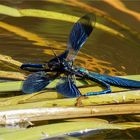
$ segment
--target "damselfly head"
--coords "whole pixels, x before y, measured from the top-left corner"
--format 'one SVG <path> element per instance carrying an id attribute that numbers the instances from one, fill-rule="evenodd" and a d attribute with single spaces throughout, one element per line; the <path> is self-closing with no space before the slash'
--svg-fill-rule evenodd
<path id="1" fill-rule="evenodd" d="M 48 62 L 48 68 L 49 66 L 50 70 L 54 71 L 52 70 L 56 70 L 59 69 L 61 64 L 60 63 L 57 59 L 56 60 L 52 60 Z"/>

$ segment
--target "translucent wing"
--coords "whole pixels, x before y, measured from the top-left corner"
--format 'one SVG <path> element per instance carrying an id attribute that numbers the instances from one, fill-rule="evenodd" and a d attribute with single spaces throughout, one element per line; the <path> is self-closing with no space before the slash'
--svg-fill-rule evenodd
<path id="1" fill-rule="evenodd" d="M 51 80 L 47 74 L 45 73 L 47 72 L 38 72 L 34 73 L 28 76 L 26 80 L 25 80 L 23 84 L 22 91 L 25 93 L 32 93 L 40 91 L 46 87 L 51 81 Z"/>
<path id="2" fill-rule="evenodd" d="M 68 42 L 68 48 L 69 52 L 67 58 L 68 61 L 74 60 L 75 57 L 79 50 L 83 45 L 92 31 L 93 29 L 92 22 L 91 18 L 92 20 L 92 16 L 89 14 L 87 15 L 86 15 L 79 19 L 74 25 L 70 34 Z M 93 21 L 94 23 L 96 19 L 94 15 L 94 19 Z"/>
<path id="3" fill-rule="evenodd" d="M 76 86 L 71 78 L 64 78 L 61 80 L 61 84 L 60 82 L 56 87 L 57 92 L 65 96 L 66 97 L 72 97 L 70 98 L 75 97 L 81 96 L 81 94 L 77 87 Z"/>
<path id="4" fill-rule="evenodd" d="M 88 73 L 90 74 L 94 77 L 101 80 L 106 82 L 112 85 L 117 86 L 129 88 L 140 88 L 140 81 L 131 80 L 117 77 L 105 75 L 100 74 L 92 72 Z"/>

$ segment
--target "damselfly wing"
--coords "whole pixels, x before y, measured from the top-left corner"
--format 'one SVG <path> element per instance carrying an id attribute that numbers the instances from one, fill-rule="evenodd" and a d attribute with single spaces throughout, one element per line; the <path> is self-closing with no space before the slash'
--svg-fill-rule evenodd
<path id="1" fill-rule="evenodd" d="M 29 93 L 27 94 L 37 92 L 45 88 L 51 81 L 51 77 L 49 77 L 49 76 L 46 72 L 40 71 L 41 72 L 36 72 L 32 74 L 30 74 L 24 82 L 23 84 L 22 91 L 25 93 Z"/>
<path id="2" fill-rule="evenodd" d="M 71 31 L 68 42 L 68 51 L 69 51 L 68 55 L 66 59 L 68 60 L 66 61 L 73 61 L 75 58 L 78 52 L 83 45 L 84 44 L 91 33 L 93 29 L 93 26 L 95 26 L 96 20 L 96 16 L 94 15 L 89 14 L 87 15 L 86 15 L 79 19 L 77 23 L 75 23 Z"/>
<path id="3" fill-rule="evenodd" d="M 56 87 L 57 92 L 60 93 L 66 97 L 76 97 L 81 96 L 81 94 L 77 87 L 76 86 L 72 78 L 68 76 L 67 77 L 63 77 L 60 81 L 58 85 Z"/>

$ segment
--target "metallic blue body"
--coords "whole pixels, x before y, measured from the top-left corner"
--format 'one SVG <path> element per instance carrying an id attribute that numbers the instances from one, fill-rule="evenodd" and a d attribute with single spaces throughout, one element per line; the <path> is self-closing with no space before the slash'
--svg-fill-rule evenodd
<path id="1" fill-rule="evenodd" d="M 45 69 L 43 64 L 32 64 L 28 63 L 30 64 L 22 64 L 22 66 L 20 68 L 24 70 L 32 72 L 36 72 L 41 71 Z"/>
<path id="2" fill-rule="evenodd" d="M 22 64 L 21 69 L 36 73 L 34 73 L 28 76 L 23 85 L 22 90 L 25 93 L 32 93 L 37 92 L 44 89 L 46 86 L 56 78 L 60 78 L 60 80 L 56 86 L 56 88 L 57 92 L 65 96 L 66 97 L 78 97 L 82 95 L 76 86 L 75 81 L 76 76 L 77 77 L 81 77 L 84 79 L 90 80 L 95 82 L 99 84 L 105 88 L 105 90 L 98 92 L 89 92 L 84 95 L 86 96 L 97 95 L 109 93 L 111 92 L 110 85 L 111 85 L 128 88 L 136 89 L 140 88 L 140 81 L 136 81 L 122 78 L 105 75 L 100 74 L 93 72 L 91 72 L 83 68 L 73 66 L 73 62 L 78 52 L 83 45 L 86 41 L 88 37 L 91 33 L 93 29 L 93 22 L 95 26 L 96 17 L 89 14 L 82 17 L 75 23 L 70 34 L 68 42 L 67 48 L 63 53 L 58 56 L 55 57 L 48 62 L 43 64 Z"/>
<path id="3" fill-rule="evenodd" d="M 117 87 L 121 87 L 133 89 L 140 89 L 140 81 L 126 79 L 124 78 L 117 77 L 106 75 L 100 74 L 93 72 L 85 70 L 87 69 L 81 68 L 79 69 L 79 73 L 83 73 L 81 74 L 85 75 L 86 79 L 87 79 L 91 80 L 100 84 L 107 89 L 100 92 L 90 92 L 86 94 L 84 94 L 88 96 L 93 95 L 97 95 L 102 94 L 111 93 L 110 85 L 117 86 Z"/>

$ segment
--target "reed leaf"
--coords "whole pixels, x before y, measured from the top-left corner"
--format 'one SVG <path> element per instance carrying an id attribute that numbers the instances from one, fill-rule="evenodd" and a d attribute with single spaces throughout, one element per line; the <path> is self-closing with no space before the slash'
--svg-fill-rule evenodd
<path id="1" fill-rule="evenodd" d="M 19 72 L 3 71 L 0 71 L 0 80 L 1 78 L 4 79 L 2 78 L 7 79 L 20 80 L 25 80 L 25 75 Z"/>
<path id="2" fill-rule="evenodd" d="M 61 107 L 43 108 L 37 108 L 23 109 L 15 110 L 1 111 L 0 114 L 0 124 L 3 125 L 9 125 L 20 124 L 24 123 L 31 124 L 37 121 L 52 120 L 61 119 L 76 118 L 96 116 L 116 115 L 119 114 L 136 114 L 140 113 L 140 104 L 119 104 L 117 105 L 105 105 L 99 106 L 81 107 Z"/>
<path id="3" fill-rule="evenodd" d="M 11 128 L 13 129 L 9 128 L 3 128 L 5 127 L 2 128 L 1 126 L 0 131 L 0 135 L 3 134 L 9 133 L 16 132 L 19 130 L 22 130 L 22 128 Z M 1 138 L 1 137 L 0 136 L 0 138 Z"/>
<path id="4" fill-rule="evenodd" d="M 85 131 L 93 130 L 110 129 L 115 129 L 124 130 L 132 128 L 138 128 L 140 127 L 140 123 L 138 122 L 127 122 L 121 123 L 111 124 L 107 122 L 103 121 L 100 122 L 99 120 L 97 121 L 94 120 L 86 121 L 86 118 L 85 121 L 69 122 L 62 122 L 51 124 L 41 126 L 30 128 L 24 130 L 20 130 L 15 132 L 9 133 L 1 134 L 0 138 L 6 140 L 11 140 L 12 137 L 12 139 L 21 140 L 32 140 L 46 138 L 57 136 L 59 136 L 70 133 L 74 132 Z M 0 130 L 1 132 L 1 127 Z"/>
<path id="5" fill-rule="evenodd" d="M 140 90 L 134 90 L 130 91 L 120 92 L 116 93 L 108 94 L 87 97 L 86 99 L 81 96 L 81 97 L 77 99 L 78 98 L 71 98 L 59 99 L 47 100 L 39 101 L 37 100 L 33 102 L 29 102 L 29 98 L 30 100 L 34 95 L 32 94 L 27 96 L 27 95 L 23 97 L 19 100 L 18 100 L 15 98 L 7 100 L 5 98 L 5 100 L 3 99 L 0 103 L 0 110 L 3 111 L 1 110 L 18 109 L 34 108 L 47 107 L 71 107 L 76 105 L 79 106 L 88 106 L 97 105 L 106 104 L 110 104 L 129 103 L 127 102 L 135 103 L 140 101 Z"/>

